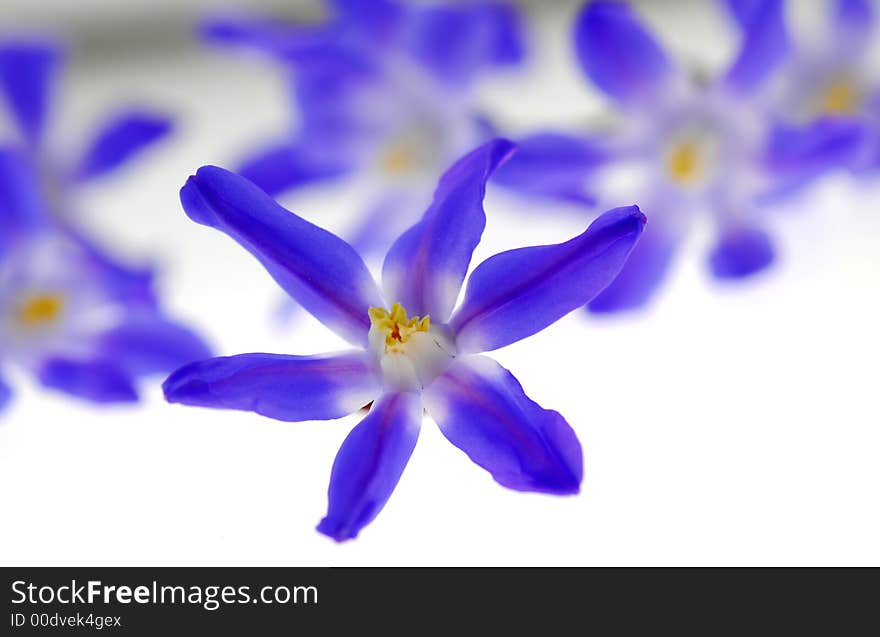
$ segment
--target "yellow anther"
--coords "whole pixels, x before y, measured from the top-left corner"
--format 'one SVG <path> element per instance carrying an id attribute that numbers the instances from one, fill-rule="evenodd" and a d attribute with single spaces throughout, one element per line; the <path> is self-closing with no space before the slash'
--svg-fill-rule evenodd
<path id="1" fill-rule="evenodd" d="M 37 294 L 28 298 L 20 307 L 18 313 L 18 321 L 22 326 L 30 328 L 41 326 L 54 322 L 62 312 L 64 304 L 64 300 L 61 296 L 54 294 Z"/>
<path id="2" fill-rule="evenodd" d="M 412 335 L 418 332 L 428 332 L 430 328 L 430 317 L 426 316 L 422 318 L 418 316 L 408 318 L 405 310 L 400 303 L 395 303 L 392 307 L 390 312 L 380 307 L 370 308 L 368 313 L 373 326 L 385 335 L 385 352 L 396 352 L 403 351 L 402 347 Z"/>
<path id="3" fill-rule="evenodd" d="M 858 93 L 852 82 L 846 79 L 837 79 L 827 86 L 821 95 L 820 104 L 820 108 L 824 113 L 831 114 L 851 114 L 857 109 Z"/>
<path id="4" fill-rule="evenodd" d="M 386 173 L 393 176 L 397 176 L 405 174 L 409 172 L 416 166 L 418 158 L 418 154 L 416 149 L 413 144 L 409 142 L 402 141 L 393 143 L 385 150 L 380 159 L 380 165 L 382 170 Z"/>
<path id="5" fill-rule="evenodd" d="M 668 156 L 667 163 L 667 169 L 671 177 L 680 184 L 691 185 L 698 181 L 702 171 L 700 149 L 696 142 L 688 140 L 677 144 L 673 147 Z"/>

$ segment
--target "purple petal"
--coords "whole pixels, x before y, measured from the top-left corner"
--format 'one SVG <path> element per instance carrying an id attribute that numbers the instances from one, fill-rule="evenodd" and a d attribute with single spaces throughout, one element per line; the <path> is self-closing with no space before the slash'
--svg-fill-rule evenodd
<path id="1" fill-rule="evenodd" d="M 245 14 L 226 14 L 210 16 L 198 25 L 199 35 L 207 41 L 215 44 L 244 47 L 270 53 L 278 52 L 300 38 L 304 41 L 310 41 L 318 35 L 314 24 L 300 24 L 270 17 Z"/>
<path id="2" fill-rule="evenodd" d="M 429 315 L 436 322 L 444 323 L 451 313 L 474 250 L 480 240 L 486 221 L 482 204 L 487 181 L 494 171 L 513 151 L 514 145 L 507 140 L 496 139 L 478 148 L 455 163 L 441 178 L 431 205 L 420 222 L 413 226 L 397 239 L 386 256 L 382 274 L 388 303 L 400 302 L 410 314 Z"/>
<path id="3" fill-rule="evenodd" d="M 415 393 L 384 394 L 373 406 L 370 412 L 351 432 L 343 443 L 333 464 L 328 495 L 328 513 L 316 529 L 337 541 L 351 540 L 379 514 L 395 488 L 416 444 L 423 415 L 421 398 Z"/>
<path id="4" fill-rule="evenodd" d="M 470 6 L 430 6 L 411 9 L 407 15 L 406 46 L 420 63 L 442 82 L 451 86 L 465 86 L 472 82 L 477 74 L 487 66 L 520 62 L 524 55 L 523 37 L 520 18 L 514 6 L 502 3 L 481 3 Z"/>
<path id="5" fill-rule="evenodd" d="M 37 371 L 38 378 L 43 385 L 92 402 L 101 403 L 133 402 L 138 400 L 137 392 L 133 384 L 133 378 L 124 370 L 114 363 L 103 360 L 82 361 L 60 358 L 53 358 L 42 362 Z"/>
<path id="6" fill-rule="evenodd" d="M 45 42 L 10 42 L 0 45 L 0 89 L 5 95 L 12 113 L 26 138 L 30 143 L 35 144 L 39 142 L 43 132 L 51 98 L 54 76 L 62 58 L 61 48 L 55 43 L 43 41 Z"/>
<path id="7" fill-rule="evenodd" d="M 106 174 L 116 169 L 171 132 L 172 128 L 171 120 L 160 115 L 139 111 L 119 113 L 103 125 L 86 151 L 75 173 L 76 178 L 83 181 Z"/>
<path id="8" fill-rule="evenodd" d="M 140 308 L 155 309 L 158 304 L 153 286 L 154 273 L 151 268 L 134 266 L 120 262 L 75 228 L 65 226 L 60 233 L 76 250 L 69 255 L 74 259 L 69 265 L 82 279 L 91 281 L 102 288 L 104 295 L 109 299 L 126 304 L 130 308 Z"/>
<path id="9" fill-rule="evenodd" d="M 0 379 L 0 413 L 8 405 L 12 397 L 12 389 L 5 381 L 1 376 Z"/>
<path id="10" fill-rule="evenodd" d="M 641 234 L 646 220 L 636 205 L 612 210 L 602 215 L 582 234 L 563 244 L 522 248 L 501 253 L 488 259 L 477 267 L 469 278 L 464 301 L 450 323 L 459 351 L 473 352 L 497 349 L 538 332 L 592 299 L 616 277 Z"/>
<path id="11" fill-rule="evenodd" d="M 49 214 L 38 177 L 29 158 L 21 152 L 8 147 L 0 147 L 0 252 L 4 245 L 18 238 L 23 234 L 45 226 L 49 218 Z"/>
<path id="12" fill-rule="evenodd" d="M 159 373 L 168 373 L 189 362 L 206 359 L 212 355 L 203 341 L 192 331 L 161 316 L 149 314 L 131 316 L 122 324 L 100 335 L 96 344 L 102 355 L 124 368 L 131 374 L 137 376 Z"/>
<path id="13" fill-rule="evenodd" d="M 339 418 L 354 412 L 374 399 L 380 393 L 381 385 L 374 371 L 374 361 L 365 351 L 357 350 L 335 354 L 304 356 L 256 353 L 214 358 L 189 364 L 174 372 L 162 385 L 168 402 L 205 407 L 251 411 L 277 420 L 288 421 L 323 420 Z"/>
<path id="14" fill-rule="evenodd" d="M 319 159 L 299 146 L 284 143 L 266 148 L 246 160 L 239 168 L 237 172 L 254 183 L 268 194 L 273 196 L 298 186 L 342 175 L 347 171 L 346 167 L 339 165 L 331 165 Z"/>
<path id="15" fill-rule="evenodd" d="M 401 3 L 389 0 L 329 0 L 332 6 L 338 14 L 341 21 L 348 27 L 361 36 L 369 38 L 377 45 L 385 44 L 397 29 L 404 14 L 404 9 Z"/>
<path id="16" fill-rule="evenodd" d="M 784 18 L 784 7 L 781 0 L 766 0 L 750 10 L 743 28 L 743 40 L 737 57 L 725 76 L 725 83 L 737 92 L 747 93 L 755 90 L 783 60 L 789 49 L 789 40 Z"/>
<path id="17" fill-rule="evenodd" d="M 658 215 L 651 214 L 652 219 L 621 270 L 620 275 L 588 304 L 589 311 L 595 313 L 606 313 L 633 310 L 643 307 L 664 280 L 670 268 L 676 249 L 679 244 L 679 233 L 665 227 Z"/>
<path id="18" fill-rule="evenodd" d="M 831 22 L 835 30 L 833 35 L 838 42 L 838 45 L 854 52 L 862 52 L 865 46 L 869 44 L 871 35 L 875 26 L 875 15 L 872 3 L 865 0 L 835 0 Z"/>
<path id="19" fill-rule="evenodd" d="M 718 279 L 738 279 L 752 275 L 768 267 L 774 260 L 775 252 L 770 237 L 763 231 L 756 228 L 741 226 L 735 226 L 723 230 L 716 244 L 709 255 L 709 262 L 712 273 Z"/>
<path id="20" fill-rule="evenodd" d="M 578 60 L 582 68 L 595 85 L 611 97 L 621 102 L 639 104 L 644 107 L 650 107 L 649 101 L 662 91 L 672 71 L 672 67 L 665 53 L 649 32 L 643 26 L 627 4 L 600 0 L 588 3 L 577 18 L 575 26 L 575 47 Z"/>
<path id="21" fill-rule="evenodd" d="M 744 29 L 749 27 L 756 15 L 759 14 L 761 7 L 765 2 L 765 0 L 725 0 L 724 4 L 731 15 L 739 26 Z"/>
<path id="22" fill-rule="evenodd" d="M 459 359 L 428 387 L 423 395 L 427 412 L 438 424 L 442 432 L 451 443 L 466 453 L 474 462 L 488 471 L 502 486 L 521 491 L 534 491 L 555 494 L 573 494 L 578 492 L 584 474 L 581 447 L 573 430 L 558 412 L 544 409 L 526 396 L 520 384 L 512 374 L 493 360 L 483 356 L 469 356 Z"/>
<path id="23" fill-rule="evenodd" d="M 786 195 L 821 175 L 845 165 L 855 165 L 861 160 L 874 140 L 871 128 L 860 121 L 840 118 L 823 118 L 802 126 L 776 125 L 770 133 L 764 153 L 764 166 L 774 176 L 773 195 Z"/>
<path id="24" fill-rule="evenodd" d="M 279 284 L 284 289 L 307 310 L 349 342 L 366 346 L 370 323 L 368 312 L 370 307 L 384 306 L 377 286 L 362 259 L 353 248 L 337 236 L 312 224 L 283 208 L 256 186 L 244 178 L 217 167 L 204 166 L 181 189 L 181 201 L 188 216 L 196 222 L 221 230 L 235 240 L 256 257 Z"/>
<path id="25" fill-rule="evenodd" d="M 595 204 L 595 199 L 586 192 L 587 181 L 591 174 L 609 158 L 609 153 L 600 147 L 599 143 L 584 138 L 555 133 L 541 133 L 518 141 L 516 153 L 496 171 L 493 182 L 527 195 L 556 198 L 591 205 Z"/>

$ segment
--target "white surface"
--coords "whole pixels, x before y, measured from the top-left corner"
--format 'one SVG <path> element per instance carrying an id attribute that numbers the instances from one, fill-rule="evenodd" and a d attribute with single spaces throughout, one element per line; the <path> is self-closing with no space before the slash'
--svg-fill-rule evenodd
<path id="1" fill-rule="evenodd" d="M 707 237 L 695 236 L 682 254 L 666 288 L 649 313 L 601 321 L 576 312 L 540 334 L 494 355 L 518 377 L 531 398 L 564 414 L 580 436 L 587 466 L 581 495 L 565 499 L 503 490 L 426 422 L 413 458 L 386 509 L 355 541 L 340 546 L 312 530 L 325 511 L 325 493 L 334 454 L 357 417 L 331 422 L 285 424 L 248 414 L 165 405 L 156 384 L 148 387 L 142 407 L 99 410 L 38 389 L 16 376 L 17 400 L 0 421 L 0 563 L 61 565 L 726 564 L 880 564 L 880 417 L 876 388 L 880 343 L 880 292 L 877 242 L 880 237 L 880 183 L 871 187 L 837 175 L 773 215 L 782 258 L 772 270 L 748 283 L 717 287 L 701 268 Z M 310 353 L 337 347 L 337 338 L 307 316 L 281 331 L 270 320 L 281 294 L 255 261 L 223 235 L 187 221 L 177 201 L 177 188 L 200 163 L 231 164 L 241 151 L 286 124 L 282 85 L 256 63 L 205 50 L 171 66 L 162 60 L 122 68 L 72 69 L 55 138 L 79 138 L 98 112 L 126 97 L 143 97 L 181 113 L 180 135 L 127 174 L 80 194 L 82 212 L 114 245 L 163 263 L 162 287 L 174 312 L 202 326 L 220 355 L 252 351 Z M 569 31 L 558 25 L 545 38 L 556 43 L 528 76 L 495 83 L 487 93 L 517 132 L 533 125 L 573 122 L 599 104 L 571 68 L 560 67 Z M 493 191 L 487 201 L 489 226 L 473 263 L 510 246 L 562 240 L 582 230 L 587 220 Z M 287 199 L 294 210 L 334 228 L 344 227 L 362 192 L 324 187 Z M 707 42 L 730 40 L 723 32 L 695 28 Z"/>

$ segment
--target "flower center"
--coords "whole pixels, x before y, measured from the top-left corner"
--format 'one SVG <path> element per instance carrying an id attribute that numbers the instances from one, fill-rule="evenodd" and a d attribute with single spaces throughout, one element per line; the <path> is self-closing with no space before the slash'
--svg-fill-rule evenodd
<path id="1" fill-rule="evenodd" d="M 395 303 L 390 312 L 383 308 L 369 308 L 369 314 L 372 325 L 377 331 L 384 335 L 384 353 L 395 352 L 404 352 L 404 346 L 416 332 L 430 332 L 430 317 L 426 315 L 423 319 L 416 315 L 409 319 L 405 310 L 400 303 Z"/>
<path id="2" fill-rule="evenodd" d="M 703 171 L 701 150 L 697 142 L 690 139 L 677 143 L 671 148 L 667 156 L 666 167 L 671 178 L 680 185 L 691 186 L 700 181 Z"/>
<path id="3" fill-rule="evenodd" d="M 823 91 L 820 98 L 820 108 L 824 113 L 841 115 L 853 113 L 857 109 L 858 96 L 858 92 L 852 82 L 844 78 L 840 78 L 830 83 Z"/>
<path id="4" fill-rule="evenodd" d="M 369 345 L 379 365 L 385 387 L 397 391 L 421 391 L 446 369 L 455 356 L 454 342 L 444 325 L 432 326 L 428 316 L 410 318 L 401 304 L 395 302 L 390 311 L 383 308 L 370 308 L 369 313 L 371 324 L 369 335 Z"/>
<path id="5" fill-rule="evenodd" d="M 413 143 L 408 141 L 398 141 L 389 145 L 382 154 L 380 158 L 380 166 L 383 172 L 389 175 L 396 176 L 404 175 L 412 171 L 417 165 L 419 158 L 419 154 L 417 149 Z"/>
<path id="6" fill-rule="evenodd" d="M 34 328 L 44 326 L 52 323 L 56 321 L 60 315 L 64 307 L 64 300 L 60 295 L 56 294 L 41 293 L 30 296 L 20 307 L 17 314 L 18 323 L 27 328 Z"/>

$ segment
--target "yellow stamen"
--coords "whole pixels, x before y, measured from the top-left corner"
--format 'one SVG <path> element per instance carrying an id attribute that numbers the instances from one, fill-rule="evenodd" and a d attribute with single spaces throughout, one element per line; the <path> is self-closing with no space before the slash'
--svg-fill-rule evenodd
<path id="1" fill-rule="evenodd" d="M 380 165 L 382 170 L 389 175 L 397 176 L 405 174 L 411 171 L 415 166 L 417 162 L 417 152 L 412 143 L 404 142 L 397 142 L 390 145 L 382 155 L 380 159 Z"/>
<path id="2" fill-rule="evenodd" d="M 838 79 L 826 87 L 822 94 L 820 101 L 820 107 L 823 112 L 830 114 L 847 114 L 852 113 L 857 109 L 858 93 L 851 81 L 844 79 Z"/>
<path id="3" fill-rule="evenodd" d="M 701 163 L 700 150 L 698 144 L 693 141 L 685 141 L 675 145 L 672 149 L 668 156 L 667 163 L 667 169 L 671 177 L 680 184 L 691 185 L 698 181 L 701 173 Z"/>
<path id="4" fill-rule="evenodd" d="M 18 312 L 18 320 L 21 325 L 28 328 L 32 328 L 45 325 L 54 322 L 62 312 L 64 305 L 64 301 L 61 296 L 54 294 L 36 294 L 27 299 L 22 305 Z"/>
<path id="5" fill-rule="evenodd" d="M 421 317 L 415 316 L 408 318 L 405 310 L 400 303 L 395 303 L 392 307 L 390 312 L 383 308 L 377 307 L 369 308 L 369 315 L 373 326 L 385 334 L 385 352 L 398 352 L 403 351 L 403 344 L 407 342 L 412 335 L 418 332 L 428 332 L 430 328 L 430 316 Z"/>

